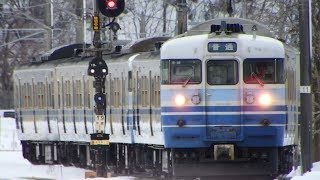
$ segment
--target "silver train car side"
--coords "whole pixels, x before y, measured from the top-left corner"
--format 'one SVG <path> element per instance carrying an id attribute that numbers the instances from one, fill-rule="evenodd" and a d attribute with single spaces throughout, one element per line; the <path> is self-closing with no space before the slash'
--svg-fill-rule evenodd
<path id="1" fill-rule="evenodd" d="M 107 102 L 105 131 L 110 134 L 110 144 L 108 160 L 108 167 L 118 173 L 151 170 L 154 176 L 177 177 L 196 177 L 228 174 L 233 175 L 249 174 L 264 175 L 275 175 L 288 173 L 297 160 L 298 150 L 299 84 L 299 51 L 271 37 L 262 25 L 249 20 L 234 18 L 226 18 L 206 22 L 178 37 L 170 38 L 152 38 L 133 44 L 128 50 L 118 54 L 105 54 L 103 58 L 110 69 L 105 82 Z M 89 146 L 90 134 L 95 132 L 94 124 L 93 78 L 87 75 L 88 62 L 94 57 L 86 56 L 70 56 L 58 49 L 42 61 L 19 67 L 14 71 L 15 101 L 18 118 L 19 136 L 22 143 L 24 157 L 34 164 L 61 164 L 93 168 L 96 159 Z M 164 41 L 160 49 L 153 49 L 153 43 Z M 207 33 L 198 33 L 196 28 L 207 29 Z M 69 46 L 69 50 L 73 51 L 74 46 Z M 59 55 L 53 59 L 54 53 Z"/>

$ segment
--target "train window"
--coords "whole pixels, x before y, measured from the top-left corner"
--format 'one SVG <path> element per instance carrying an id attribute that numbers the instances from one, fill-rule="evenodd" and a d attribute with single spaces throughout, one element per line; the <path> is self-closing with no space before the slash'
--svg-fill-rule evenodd
<path id="1" fill-rule="evenodd" d="M 37 104 L 39 109 L 43 109 L 44 107 L 45 102 L 44 95 L 45 90 L 44 85 L 42 82 L 38 82 L 36 88 L 37 86 L 36 90 L 37 88 L 37 98 L 38 96 L 37 100 Z"/>
<path id="2" fill-rule="evenodd" d="M 36 108 L 38 104 L 37 101 L 37 86 L 38 85 L 34 84 L 34 82 L 32 82 L 32 102 L 33 100 L 32 105 L 33 109 L 35 106 Z"/>
<path id="3" fill-rule="evenodd" d="M 159 76 L 155 76 L 153 82 L 152 89 L 153 87 L 153 95 L 152 99 L 153 101 L 153 105 L 156 107 L 160 107 L 160 78 Z"/>
<path id="4" fill-rule="evenodd" d="M 284 83 L 284 63 L 283 59 L 276 59 L 272 58 L 274 59 L 248 59 L 244 60 L 243 69 L 243 79 L 246 84 L 280 84 Z"/>
<path id="5" fill-rule="evenodd" d="M 52 107 L 52 101 L 51 97 L 52 93 L 52 89 L 51 84 L 46 83 L 48 84 L 46 85 L 47 87 L 47 94 L 48 92 L 47 99 L 47 104 L 48 102 L 47 106 L 49 107 Z"/>
<path id="6" fill-rule="evenodd" d="M 87 85 L 88 89 L 87 92 L 88 90 L 87 103 L 87 107 L 90 108 L 91 108 L 91 103 L 92 97 L 91 97 L 93 89 L 93 84 L 92 80 L 87 80 Z"/>
<path id="7" fill-rule="evenodd" d="M 58 98 L 57 96 L 58 102 L 58 107 L 60 110 L 61 106 L 61 94 L 60 87 L 61 89 L 60 85 L 61 87 L 59 80 L 57 83 L 57 90 Z"/>
<path id="8" fill-rule="evenodd" d="M 197 84 L 201 83 L 201 61 L 199 60 L 162 60 L 161 63 L 162 83 L 163 84 Z"/>
<path id="9" fill-rule="evenodd" d="M 55 88 L 54 83 L 55 82 L 51 82 L 51 86 L 49 83 L 49 87 L 51 92 L 49 95 L 50 97 L 50 105 L 54 110 L 55 106 L 55 101 L 54 99 L 55 95 L 54 91 L 55 92 L 54 86 Z"/>
<path id="10" fill-rule="evenodd" d="M 27 84 L 25 82 L 22 87 L 22 91 L 21 89 L 22 93 L 22 95 L 23 99 L 22 102 L 23 108 L 27 108 L 28 100 L 27 88 Z"/>
<path id="11" fill-rule="evenodd" d="M 26 108 L 31 108 L 32 106 L 32 88 L 31 84 L 27 83 L 26 86 Z"/>
<path id="12" fill-rule="evenodd" d="M 111 103 L 112 99 L 110 96 L 113 94 L 110 94 L 111 90 L 111 86 L 110 82 L 112 81 L 110 77 L 108 78 L 106 78 L 105 83 L 105 87 L 106 87 L 105 91 L 106 97 L 106 107 L 109 107 L 107 106 L 111 107 L 112 101 Z"/>
<path id="13" fill-rule="evenodd" d="M 114 78 L 114 99 L 113 103 L 114 107 L 119 107 L 120 103 L 120 82 L 119 78 Z"/>
<path id="14" fill-rule="evenodd" d="M 141 106 L 143 107 L 147 107 L 149 103 L 148 92 L 148 81 L 147 76 L 142 76 L 140 80 L 141 94 Z"/>
<path id="15" fill-rule="evenodd" d="M 14 87 L 14 99 L 13 103 L 14 101 L 14 106 L 17 107 L 21 108 L 19 102 L 18 101 L 19 97 L 19 93 L 18 92 L 19 88 L 16 84 Z"/>
<path id="16" fill-rule="evenodd" d="M 132 71 L 129 71 L 128 74 L 128 91 L 131 92 L 132 92 L 132 87 L 133 89 L 132 85 L 133 81 L 132 83 Z"/>
<path id="17" fill-rule="evenodd" d="M 209 60 L 207 63 L 207 83 L 210 85 L 234 85 L 238 83 L 238 65 L 237 61 L 233 60 Z"/>
<path id="18" fill-rule="evenodd" d="M 75 87 L 76 95 L 75 102 L 76 100 L 75 105 L 76 107 L 81 108 L 82 106 L 82 93 L 81 84 L 81 80 L 76 80 Z"/>
<path id="19" fill-rule="evenodd" d="M 69 80 L 65 82 L 65 94 L 66 102 L 65 106 L 70 108 L 71 106 L 71 83 Z"/>

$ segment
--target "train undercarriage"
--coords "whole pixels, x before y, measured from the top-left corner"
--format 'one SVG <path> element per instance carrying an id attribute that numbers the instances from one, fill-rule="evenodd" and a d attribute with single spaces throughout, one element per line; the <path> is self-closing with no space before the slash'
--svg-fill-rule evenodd
<path id="1" fill-rule="evenodd" d="M 65 166 L 73 166 L 87 169 L 96 170 L 101 165 L 105 174 L 99 176 L 107 176 L 106 172 L 118 175 L 133 175 L 137 173 L 146 173 L 154 177 L 170 178 L 183 177 L 191 177 L 189 178 L 216 176 L 233 175 L 268 175 L 276 177 L 280 174 L 288 174 L 293 166 L 297 165 L 297 150 L 295 146 L 289 146 L 278 148 L 234 148 L 234 152 L 231 153 L 222 149 L 220 153 L 216 151 L 213 146 L 209 148 L 189 149 L 165 149 L 161 146 L 152 145 L 126 144 L 115 144 L 111 143 L 110 146 L 106 146 L 98 147 L 104 149 L 99 154 L 96 147 L 94 148 L 87 143 L 63 142 L 44 142 L 22 141 L 23 156 L 33 164 L 46 164 L 50 165 L 61 164 Z"/>

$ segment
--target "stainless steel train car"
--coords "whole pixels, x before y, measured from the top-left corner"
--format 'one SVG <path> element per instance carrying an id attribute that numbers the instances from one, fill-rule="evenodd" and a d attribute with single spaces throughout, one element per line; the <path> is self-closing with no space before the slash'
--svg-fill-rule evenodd
<path id="1" fill-rule="evenodd" d="M 103 58 L 108 65 L 109 73 L 106 78 L 106 122 L 105 131 L 110 134 L 110 146 L 107 166 L 118 173 L 151 170 L 155 176 L 196 177 L 227 174 L 231 175 L 248 174 L 267 174 L 274 175 L 288 172 L 292 166 L 297 152 L 299 93 L 299 51 L 272 37 L 265 27 L 253 21 L 235 18 L 226 18 L 206 22 L 177 37 L 170 38 L 154 38 L 143 40 L 132 45 L 118 54 L 104 54 Z M 19 136 L 22 143 L 24 157 L 33 163 L 40 164 L 53 164 L 58 163 L 83 167 L 92 167 L 95 159 L 89 147 L 90 134 L 94 132 L 93 119 L 94 115 L 93 86 L 93 78 L 87 75 L 88 62 L 94 57 L 82 55 L 71 55 L 75 46 L 70 46 L 62 51 L 58 49 L 42 60 L 17 68 L 14 73 L 16 110 L 18 117 Z M 161 49 L 152 47 L 159 42 L 163 43 Z"/>

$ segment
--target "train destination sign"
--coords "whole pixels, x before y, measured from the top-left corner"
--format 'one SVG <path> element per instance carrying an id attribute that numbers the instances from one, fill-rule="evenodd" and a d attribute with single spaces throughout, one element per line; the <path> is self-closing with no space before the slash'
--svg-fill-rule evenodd
<path id="1" fill-rule="evenodd" d="M 237 44 L 234 42 L 209 42 L 208 45 L 208 52 L 236 52 L 237 50 Z"/>

